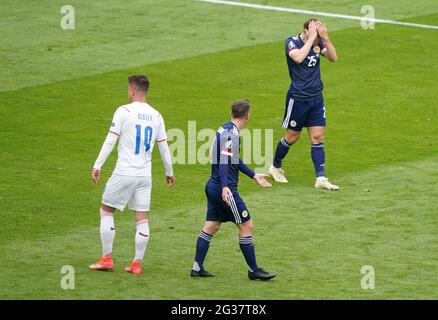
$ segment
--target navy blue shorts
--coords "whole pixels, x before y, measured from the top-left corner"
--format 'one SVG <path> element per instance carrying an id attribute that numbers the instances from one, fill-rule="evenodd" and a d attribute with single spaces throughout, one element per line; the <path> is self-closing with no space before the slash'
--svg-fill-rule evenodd
<path id="1" fill-rule="evenodd" d="M 320 126 L 326 126 L 326 119 L 324 101 L 322 94 L 317 97 L 304 101 L 294 100 L 291 96 L 290 90 L 288 91 L 286 99 L 286 104 L 283 123 L 282 127 L 296 131 L 301 131 L 303 127 Z"/>
<path id="2" fill-rule="evenodd" d="M 206 221 L 215 221 L 226 222 L 230 221 L 239 224 L 243 223 L 247 221 L 251 218 L 250 214 L 244 202 L 235 188 L 229 188 L 233 194 L 232 198 L 230 200 L 231 206 L 225 203 L 222 198 L 222 189 L 219 184 L 208 181 L 205 187 L 205 191 L 207 198 L 207 214 Z"/>

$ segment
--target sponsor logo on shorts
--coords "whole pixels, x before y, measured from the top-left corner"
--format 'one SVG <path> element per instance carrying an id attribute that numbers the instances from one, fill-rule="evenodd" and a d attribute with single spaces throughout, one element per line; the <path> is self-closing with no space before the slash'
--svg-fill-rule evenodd
<path id="1" fill-rule="evenodd" d="M 290 122 L 290 126 L 292 127 L 296 127 L 297 124 L 296 121 L 292 120 Z"/>

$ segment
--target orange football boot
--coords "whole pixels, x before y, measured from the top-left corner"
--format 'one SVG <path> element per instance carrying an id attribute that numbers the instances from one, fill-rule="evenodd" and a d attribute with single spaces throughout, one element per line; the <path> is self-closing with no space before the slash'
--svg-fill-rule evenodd
<path id="1" fill-rule="evenodd" d="M 114 267 L 114 265 L 112 257 L 103 257 L 97 262 L 89 266 L 89 269 L 93 270 L 106 271 L 113 271 Z"/>
<path id="2" fill-rule="evenodd" d="M 141 275 L 142 273 L 141 261 L 133 261 L 129 267 L 125 268 L 125 272 L 132 273 L 136 275 Z"/>

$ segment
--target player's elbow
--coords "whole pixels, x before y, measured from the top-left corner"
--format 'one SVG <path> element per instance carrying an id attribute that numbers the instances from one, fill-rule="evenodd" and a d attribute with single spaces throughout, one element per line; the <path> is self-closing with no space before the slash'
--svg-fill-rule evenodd
<path id="1" fill-rule="evenodd" d="M 289 55 L 292 60 L 296 63 L 299 64 L 303 62 L 305 58 L 306 57 L 300 57 L 302 56 L 298 53 L 292 53 Z"/>
<path id="2" fill-rule="evenodd" d="M 113 149 L 115 147 L 117 140 L 117 136 L 116 136 L 110 135 L 112 136 L 108 136 L 104 143 L 105 144 L 107 148 Z"/>
<path id="3" fill-rule="evenodd" d="M 168 145 L 166 141 L 160 143 L 158 143 L 158 147 L 162 158 L 166 156 L 166 155 L 171 153 L 170 152 Z"/>
<path id="4" fill-rule="evenodd" d="M 292 59 L 292 61 L 293 59 L 295 63 L 300 64 L 304 61 L 305 58 L 303 57 L 293 56 Z"/>

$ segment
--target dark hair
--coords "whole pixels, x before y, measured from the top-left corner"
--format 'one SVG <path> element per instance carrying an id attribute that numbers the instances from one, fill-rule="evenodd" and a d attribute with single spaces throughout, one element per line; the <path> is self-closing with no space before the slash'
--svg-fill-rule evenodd
<path id="1" fill-rule="evenodd" d="M 237 118 L 240 119 L 244 117 L 249 111 L 250 107 L 249 100 L 245 99 L 241 100 L 234 101 L 231 107 L 231 111 L 233 118 Z"/>
<path id="2" fill-rule="evenodd" d="M 304 29 L 307 30 L 308 30 L 310 22 L 315 21 L 319 21 L 319 20 L 315 18 L 311 18 L 307 20 L 306 20 L 303 25 Z"/>
<path id="3" fill-rule="evenodd" d="M 128 78 L 128 81 L 130 85 L 134 85 L 139 91 L 145 94 L 148 92 L 149 86 L 149 79 L 144 75 L 133 75 Z"/>

